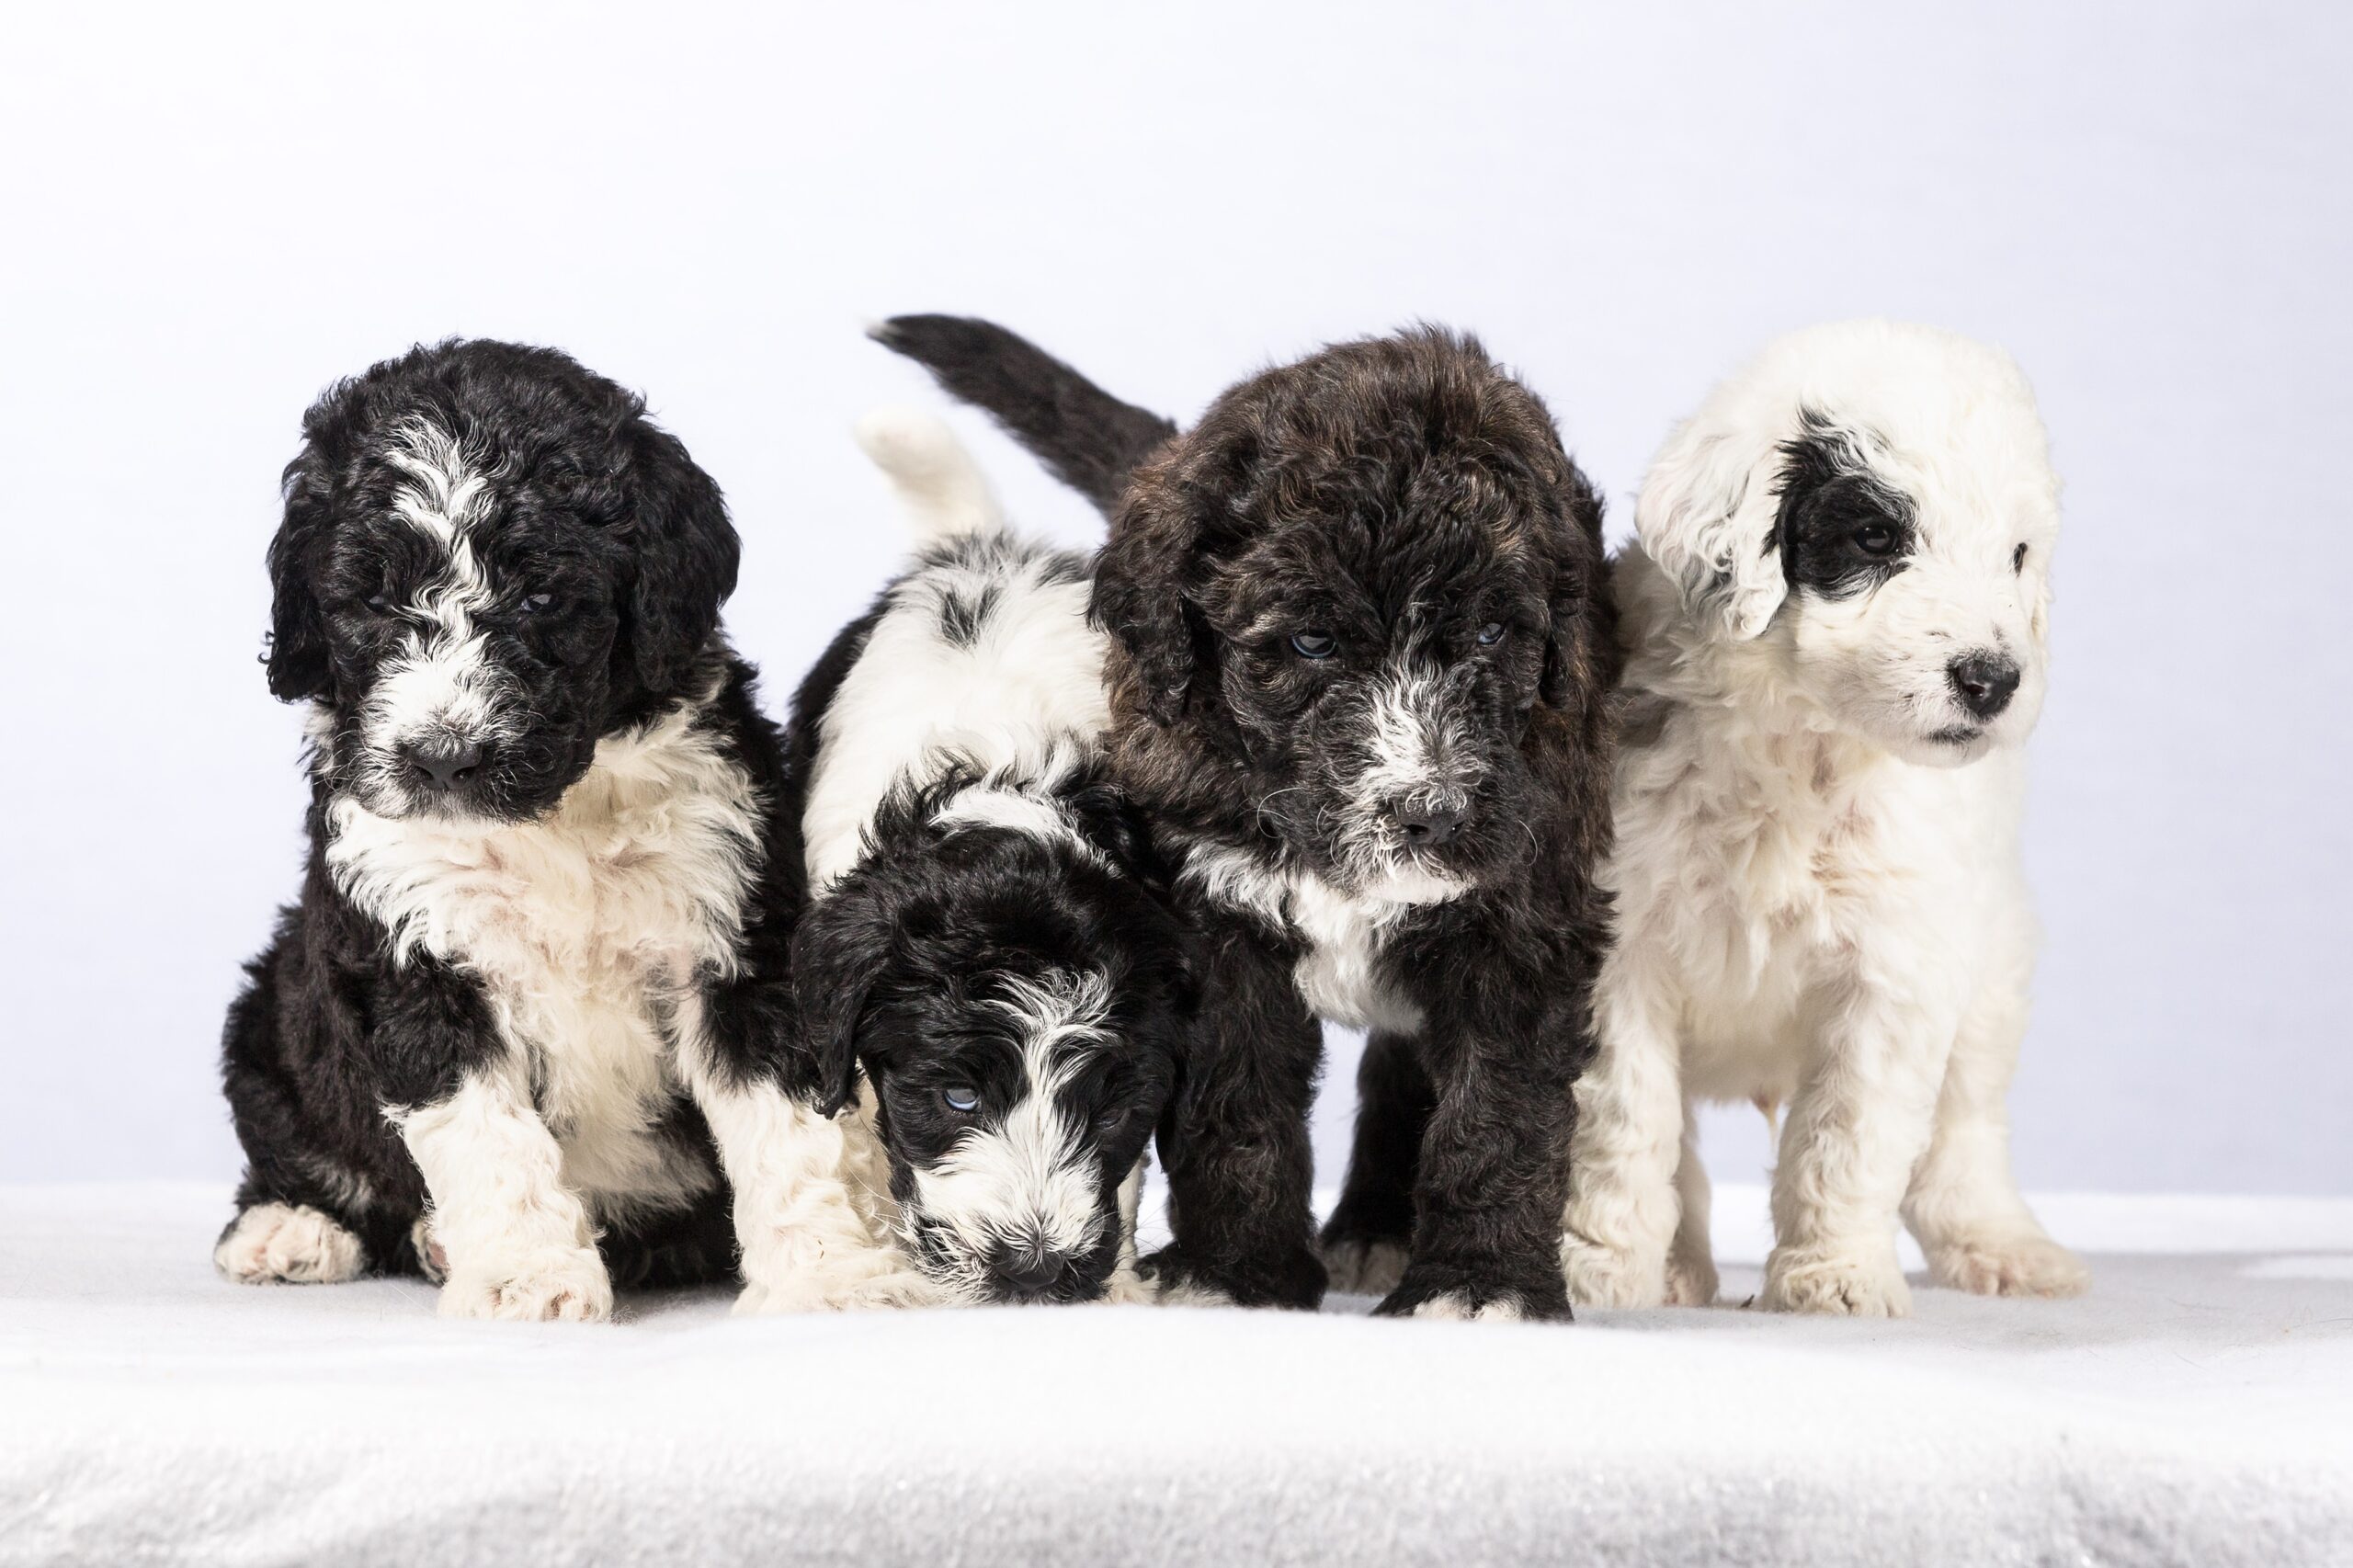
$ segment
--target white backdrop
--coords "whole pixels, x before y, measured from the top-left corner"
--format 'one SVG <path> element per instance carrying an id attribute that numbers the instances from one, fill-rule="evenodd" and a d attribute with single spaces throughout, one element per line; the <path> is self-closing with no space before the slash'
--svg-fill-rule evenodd
<path id="1" fill-rule="evenodd" d="M 2 616 L 0 1178 L 230 1175 L 236 1157 L 213 1084 L 218 1016 L 298 864 L 297 719 L 267 699 L 256 661 L 267 598 L 260 561 L 301 409 L 324 383 L 422 338 L 485 334 L 556 344 L 639 388 L 729 492 L 748 551 L 730 622 L 778 698 L 892 564 L 895 518 L 845 430 L 871 402 L 924 395 L 918 378 L 859 337 L 862 322 L 908 309 L 987 312 L 1040 338 L 1126 394 L 1183 417 L 1257 363 L 1421 316 L 1474 327 L 1546 395 L 1622 527 L 1649 450 L 1717 374 L 1771 333 L 1831 315 L 1899 313 L 2002 340 L 2035 378 L 2068 482 L 2055 689 L 2040 734 L 2030 852 L 2050 933 L 2039 1011 L 2016 1097 L 2019 1165 L 2040 1187 L 2353 1191 L 2347 703 L 2346 437 L 2352 425 L 2347 13 L 2334 7 L 1980 6 L 1938 21 L 1891 7 L 1425 6 L 1349 6 L 457 9 L 15 7 L 0 28 L 0 503 L 7 611 Z M 1076 540 L 1094 518 L 992 436 L 984 453 L 1021 516 Z M 1763 1142 L 1746 1111 L 1711 1126 L 1720 1176 L 1753 1174 Z M 1336 1166 L 1351 1064 L 1342 1040 L 1321 1132 Z"/>

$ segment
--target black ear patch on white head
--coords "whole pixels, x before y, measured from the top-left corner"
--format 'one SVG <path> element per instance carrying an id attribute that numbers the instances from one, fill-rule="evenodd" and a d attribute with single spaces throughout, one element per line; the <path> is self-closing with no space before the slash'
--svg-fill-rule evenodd
<path id="1" fill-rule="evenodd" d="M 1801 410 L 1801 433 L 1779 447 L 1782 459 L 1774 526 L 1762 546 L 1767 552 L 1779 551 L 1789 589 L 1831 599 L 1847 598 L 1874 589 L 1904 569 L 1916 543 L 1916 509 L 1911 498 L 1888 483 L 1870 462 L 1865 436 L 1839 426 L 1816 410 Z"/>
<path id="2" fill-rule="evenodd" d="M 636 579 L 630 597 L 626 642 L 640 681 L 656 698 L 675 695 L 718 626 L 722 606 L 736 584 L 741 546 L 716 483 L 691 460 L 676 438 L 640 419 L 635 422 L 632 465 L 628 478 L 630 521 L 636 541 Z"/>

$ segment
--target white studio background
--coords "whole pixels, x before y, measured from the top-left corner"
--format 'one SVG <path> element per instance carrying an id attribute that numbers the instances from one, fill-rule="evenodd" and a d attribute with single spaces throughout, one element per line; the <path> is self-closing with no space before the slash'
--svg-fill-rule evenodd
<path id="1" fill-rule="evenodd" d="M 1717 375 L 1771 334 L 1821 318 L 1889 312 L 2004 342 L 2036 380 L 2068 484 L 2053 695 L 2039 736 L 2029 856 L 2049 931 L 2040 1004 L 2015 1099 L 2018 1164 L 2039 1188 L 2353 1192 L 2348 886 L 2346 441 L 2353 425 L 2347 13 L 2326 6 L 1656 6 L 1358 4 L 1322 6 L 337 7 L 14 7 L 0 28 L 0 540 L 4 543 L 0 1179 L 233 1176 L 238 1161 L 213 1080 L 219 1014 L 297 875 L 297 716 L 268 699 L 256 662 L 267 604 L 261 558 L 302 408 L 326 382 L 424 338 L 483 334 L 561 345 L 649 397 L 729 493 L 748 549 L 730 623 L 777 700 L 893 564 L 896 518 L 846 431 L 870 403 L 929 395 L 919 377 L 860 338 L 862 322 L 914 309 L 987 313 L 1038 337 L 1125 394 L 1187 419 L 1237 374 L 1325 341 L 1427 317 L 1475 328 L 1547 397 L 1623 530 L 1648 453 Z M 1009 445 L 964 419 L 1019 516 L 1074 541 L 1098 526 Z M 1354 1042 L 1337 1038 L 1320 1142 L 1332 1180 L 1346 1142 Z M 1718 1176 L 1754 1178 L 1764 1142 L 1745 1108 L 1711 1127 Z"/>

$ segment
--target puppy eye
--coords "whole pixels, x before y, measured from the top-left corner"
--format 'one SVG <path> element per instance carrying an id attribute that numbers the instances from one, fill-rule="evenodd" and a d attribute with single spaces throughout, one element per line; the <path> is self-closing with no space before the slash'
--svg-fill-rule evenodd
<path id="1" fill-rule="evenodd" d="M 522 599 L 520 607 L 525 613 L 537 615 L 551 608 L 555 597 L 550 593 L 536 593 Z"/>
<path id="2" fill-rule="evenodd" d="M 1308 630 L 1293 634 L 1290 641 L 1292 650 L 1303 658 L 1319 661 L 1331 657 L 1336 650 L 1336 641 L 1332 635 L 1319 630 Z"/>
<path id="3" fill-rule="evenodd" d="M 962 1086 L 953 1086 L 941 1090 L 941 1099 L 949 1109 L 959 1114 L 968 1114 L 977 1110 L 980 1101 L 980 1096 L 976 1090 Z"/>
<path id="4" fill-rule="evenodd" d="M 1887 555 L 1895 548 L 1897 538 L 1894 528 L 1883 522 L 1866 523 L 1855 530 L 1851 537 L 1857 547 L 1868 554 L 1877 556 Z"/>
<path id="5" fill-rule="evenodd" d="M 367 608 L 373 613 L 380 616 L 388 616 L 393 613 L 394 607 L 389 593 L 381 592 L 370 597 L 366 602 Z"/>
<path id="6" fill-rule="evenodd" d="M 2013 555 L 2013 566 L 2014 574 L 2021 573 L 2029 552 L 2029 546 L 2022 542 L 2017 546 Z"/>
<path id="7" fill-rule="evenodd" d="M 1507 630 L 1503 624 L 1491 622 L 1481 627 L 1476 633 L 1476 642 L 1483 646 L 1493 646 L 1504 641 Z"/>

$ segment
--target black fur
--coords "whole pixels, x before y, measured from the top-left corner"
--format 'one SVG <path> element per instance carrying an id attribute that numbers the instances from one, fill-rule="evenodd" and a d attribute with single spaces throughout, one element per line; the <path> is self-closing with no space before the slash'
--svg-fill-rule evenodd
<path id="1" fill-rule="evenodd" d="M 1308 949 L 1291 904 L 1277 919 L 1210 892 L 1222 870 L 1314 875 L 1343 888 L 1379 884 L 1344 824 L 1366 816 L 1382 864 L 1458 883 L 1456 897 L 1414 904 L 1381 935 L 1378 982 L 1421 1028 L 1375 1035 L 1355 1164 L 1324 1243 L 1410 1242 L 1410 1265 L 1380 1310 L 1404 1312 L 1441 1294 L 1565 1317 L 1558 1247 L 1575 1074 L 1590 1053 L 1589 989 L 1608 937 L 1607 903 L 1591 878 L 1608 840 L 1608 695 L 1618 663 L 1596 494 L 1563 451 L 1543 406 L 1469 340 L 1427 328 L 1334 347 L 1230 389 L 1192 430 L 1151 451 L 1119 495 L 1097 578 L 1094 613 L 1113 638 L 1114 772 L 1185 864 L 1177 883 L 1202 939 L 1202 1014 L 1162 1142 L 1176 1240 L 1157 1261 L 1165 1281 L 1207 1285 L 1246 1303 L 1313 1306 L 1326 1282 L 1313 1244 L 1306 1116 L 1322 1053 L 1299 962 Z M 1462 830 L 1440 845 L 1404 842 L 1404 802 L 1362 800 L 1379 683 L 1405 669 L 1427 673 L 1415 710 L 1450 732 L 1427 788 L 1465 812 Z M 1114 401 L 1084 383 L 990 409 L 1058 468 L 1084 450 L 1108 472 L 1138 460 L 1086 425 L 1055 425 L 1051 410 Z M 949 337 L 885 339 L 905 353 L 952 357 L 949 389 L 993 396 L 1002 385 L 968 365 L 1011 335 L 990 327 Z M 1078 378 L 1025 344 L 1020 362 Z"/>
<path id="2" fill-rule="evenodd" d="M 318 1209 L 359 1236 L 371 1272 L 417 1271 L 410 1233 L 427 1199 L 420 1174 L 383 1108 L 428 1106 L 450 1095 L 467 1072 L 507 1051 L 484 983 L 459 952 L 393 952 L 392 934 L 347 897 L 327 861 L 337 802 L 364 801 L 378 816 L 505 824 L 542 817 L 588 772 L 599 740 L 625 735 L 678 709 L 746 774 L 767 811 L 731 977 L 698 980 L 709 1048 L 730 1073 L 778 1076 L 813 1096 L 814 1067 L 796 1039 L 788 942 L 804 894 L 796 809 L 776 730 L 757 710 L 752 670 L 730 653 L 719 630 L 720 607 L 734 584 L 738 542 L 718 489 L 675 438 L 649 423 L 642 401 L 556 351 L 456 340 L 389 360 L 327 391 L 303 418 L 303 449 L 286 472 L 284 519 L 267 552 L 274 591 L 267 676 L 275 695 L 313 706 L 308 860 L 301 891 L 227 1016 L 223 1083 L 248 1165 L 236 1204 L 288 1203 Z M 431 799 L 387 772 L 369 708 L 424 623 L 432 586 L 453 571 L 449 551 L 396 510 L 416 482 L 400 457 L 420 425 L 455 438 L 486 482 L 466 538 L 484 586 L 472 623 L 501 694 L 499 738 L 472 780 Z M 654 1131 L 684 1171 L 702 1173 L 699 1189 L 605 1213 L 599 1243 L 617 1285 L 723 1278 L 733 1267 L 727 1196 L 700 1113 L 682 1093 L 659 1108 Z"/>
<path id="3" fill-rule="evenodd" d="M 1150 451 L 1177 433 L 1172 422 L 1116 399 L 1016 335 L 982 319 L 916 313 L 892 318 L 873 331 L 876 340 L 925 366 L 951 395 L 984 409 L 1035 453 L 1057 477 L 1107 512 L 1115 506 L 1126 476 Z"/>

